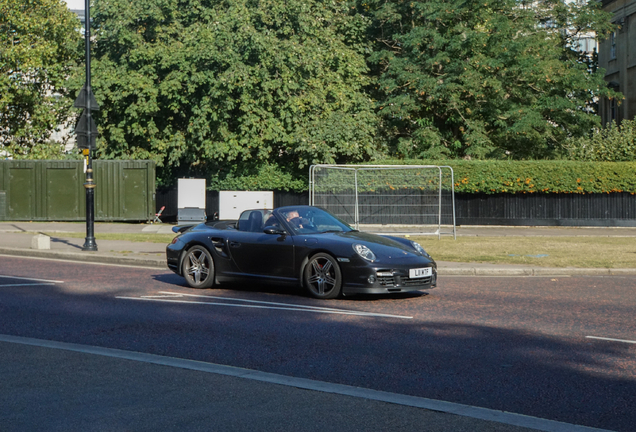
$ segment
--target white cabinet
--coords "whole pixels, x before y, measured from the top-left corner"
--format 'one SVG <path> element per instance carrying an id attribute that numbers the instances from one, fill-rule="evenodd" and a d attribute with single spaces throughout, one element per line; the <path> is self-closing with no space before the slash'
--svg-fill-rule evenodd
<path id="1" fill-rule="evenodd" d="M 206 183 L 205 179 L 188 179 L 182 178 L 178 180 L 178 212 L 177 219 L 178 223 L 187 222 L 204 222 L 206 219 Z"/>
<path id="2" fill-rule="evenodd" d="M 273 209 L 274 201 L 273 191 L 219 191 L 219 219 L 224 220 L 236 220 L 244 210 L 255 209 Z"/>

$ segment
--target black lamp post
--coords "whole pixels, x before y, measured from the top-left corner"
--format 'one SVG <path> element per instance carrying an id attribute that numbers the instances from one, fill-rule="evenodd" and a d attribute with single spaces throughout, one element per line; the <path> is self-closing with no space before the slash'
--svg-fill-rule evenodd
<path id="1" fill-rule="evenodd" d="M 78 148 L 82 149 L 82 153 L 86 158 L 86 181 L 84 185 L 86 192 L 86 235 L 85 242 L 82 248 L 83 251 L 97 251 L 97 246 L 94 235 L 94 192 L 95 184 L 93 180 L 92 157 L 96 145 L 97 129 L 91 112 L 99 109 L 93 93 L 91 87 L 90 46 L 90 0 L 85 0 L 85 39 L 86 61 L 86 81 L 74 103 L 74 107 L 84 109 L 75 129 L 77 136 L 77 142 Z"/>

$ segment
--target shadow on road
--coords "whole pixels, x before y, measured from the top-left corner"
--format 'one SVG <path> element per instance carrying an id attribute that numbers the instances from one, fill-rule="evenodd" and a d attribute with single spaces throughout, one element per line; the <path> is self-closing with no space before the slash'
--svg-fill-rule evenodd
<path id="1" fill-rule="evenodd" d="M 237 282 L 220 284 L 216 285 L 212 288 L 200 290 L 190 288 L 186 283 L 184 278 L 173 273 L 173 274 L 152 275 L 153 279 L 159 282 L 171 284 L 181 287 L 190 289 L 198 294 L 205 293 L 212 295 L 218 289 L 249 293 L 256 293 L 260 292 L 274 294 L 305 297 L 309 297 L 308 292 L 303 288 L 299 286 L 282 286 L 274 284 L 254 283 L 241 283 Z M 409 292 L 405 293 L 392 293 L 381 295 L 367 295 L 361 294 L 345 296 L 335 300 L 340 301 L 345 300 L 349 301 L 368 302 L 380 301 L 388 299 L 400 300 L 403 299 L 419 298 L 428 295 L 428 292 Z"/>

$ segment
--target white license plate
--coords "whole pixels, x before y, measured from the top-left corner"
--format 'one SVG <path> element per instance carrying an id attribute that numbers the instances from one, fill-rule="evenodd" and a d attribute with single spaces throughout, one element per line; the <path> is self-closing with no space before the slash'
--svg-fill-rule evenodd
<path id="1" fill-rule="evenodd" d="M 429 276 L 433 275 L 432 274 L 432 270 L 433 269 L 430 267 L 425 268 L 409 269 L 409 278 L 413 279 L 414 278 L 421 278 Z"/>

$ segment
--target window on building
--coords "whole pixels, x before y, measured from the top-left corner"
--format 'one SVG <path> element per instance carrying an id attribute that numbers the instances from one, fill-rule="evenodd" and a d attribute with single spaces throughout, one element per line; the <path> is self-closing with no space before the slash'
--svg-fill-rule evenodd
<path id="1" fill-rule="evenodd" d="M 610 35 L 610 58 L 611 60 L 616 59 L 616 32 L 612 32 Z"/>

